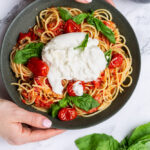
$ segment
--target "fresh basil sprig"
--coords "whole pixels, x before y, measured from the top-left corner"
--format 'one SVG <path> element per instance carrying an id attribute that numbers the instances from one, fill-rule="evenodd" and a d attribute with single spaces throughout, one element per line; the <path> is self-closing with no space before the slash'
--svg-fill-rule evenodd
<path id="1" fill-rule="evenodd" d="M 73 18 L 72 20 L 78 24 L 81 24 L 88 16 L 88 14 L 86 13 L 82 13 L 74 17 Z"/>
<path id="2" fill-rule="evenodd" d="M 58 111 L 62 108 L 64 108 L 68 106 L 69 100 L 65 98 L 61 100 L 56 104 L 53 104 L 50 109 L 51 114 L 54 119 L 57 115 L 58 113 Z"/>
<path id="3" fill-rule="evenodd" d="M 41 52 L 44 46 L 44 44 L 42 43 L 31 43 L 27 45 L 21 50 L 18 50 L 15 55 L 14 60 L 15 63 L 20 64 L 24 64 L 32 57 L 39 57 L 41 56 Z"/>
<path id="4" fill-rule="evenodd" d="M 53 104 L 50 109 L 51 114 L 54 119 L 57 116 L 58 112 L 61 108 L 64 108 L 70 105 L 72 106 L 73 104 L 77 107 L 86 111 L 88 111 L 99 106 L 100 104 L 92 97 L 88 94 L 83 94 L 83 96 L 71 96 L 67 95 L 64 99 L 60 100 L 57 104 Z"/>
<path id="5" fill-rule="evenodd" d="M 64 21 L 66 21 L 70 19 L 72 19 L 72 17 L 70 13 L 68 13 L 70 12 L 62 8 L 58 7 L 58 10 L 61 17 Z"/>
<path id="6" fill-rule="evenodd" d="M 94 18 L 95 27 L 96 27 L 98 31 L 99 31 L 105 36 L 106 36 L 111 43 L 115 43 L 116 41 L 113 31 L 109 28 L 100 20 L 96 18 Z"/>
<path id="7" fill-rule="evenodd" d="M 150 135 L 150 123 L 147 123 L 147 124 L 137 127 L 133 132 L 128 141 L 129 145 L 130 145 L 138 141 L 140 140 L 137 140 L 147 135 Z M 149 139 L 150 141 L 150 138 Z"/>
<path id="8" fill-rule="evenodd" d="M 97 30 L 101 32 L 104 36 L 106 36 L 111 43 L 115 43 L 116 41 L 113 31 L 105 25 L 102 21 L 98 19 L 93 16 L 93 13 L 82 13 L 74 17 L 72 17 L 70 13 L 68 13 L 70 12 L 62 8 L 58 8 L 58 10 L 62 19 L 65 21 L 69 20 L 70 19 L 71 19 L 78 24 L 80 24 L 86 19 L 88 23 L 96 27 Z"/>
<path id="9" fill-rule="evenodd" d="M 112 56 L 112 50 L 111 49 L 109 50 L 104 53 L 106 61 L 107 61 L 107 68 L 111 60 Z"/>
<path id="10" fill-rule="evenodd" d="M 95 108 L 99 106 L 100 105 L 93 97 L 88 94 L 84 94 L 83 96 L 69 96 L 65 98 L 72 102 L 75 106 L 83 110 L 88 111 L 92 109 L 93 108 Z"/>
<path id="11" fill-rule="evenodd" d="M 97 133 L 89 135 L 83 137 L 76 140 L 75 143 L 79 149 L 80 150 L 118 150 L 119 148 L 119 142 L 116 140 L 111 136 L 104 134 L 95 134 Z"/>
<path id="12" fill-rule="evenodd" d="M 81 45 L 78 46 L 73 49 L 81 49 L 83 52 L 84 50 L 87 46 L 88 41 L 89 37 L 89 34 L 86 34 L 85 38 L 81 44 Z"/>
<path id="13" fill-rule="evenodd" d="M 80 150 L 116 150 L 150 150 L 150 123 L 149 123 L 142 125 L 138 127 L 133 131 L 131 135 L 124 138 L 120 143 L 111 136 L 104 134 L 93 134 L 82 137 L 76 140 L 75 143 L 79 149 Z"/>

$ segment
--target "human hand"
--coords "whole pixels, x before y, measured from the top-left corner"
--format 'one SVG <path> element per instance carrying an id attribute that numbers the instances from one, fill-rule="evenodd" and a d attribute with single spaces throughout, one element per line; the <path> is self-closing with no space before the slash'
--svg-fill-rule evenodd
<path id="1" fill-rule="evenodd" d="M 11 102 L 4 100 L 0 100 L 0 136 L 1 136 L 8 141 L 8 143 L 15 145 L 19 145 L 31 142 L 34 142 L 44 140 L 64 132 L 63 130 L 57 129 L 47 129 L 51 127 L 51 121 L 49 120 L 45 117 L 39 114 L 31 112 L 29 112 L 21 108 L 20 108 L 15 104 Z M 25 127 L 22 123 L 26 124 L 36 128 Z"/>
<path id="2" fill-rule="evenodd" d="M 77 2 L 84 3 L 89 3 L 93 1 L 91 0 L 76 0 Z M 114 6 L 114 4 L 113 0 L 106 0 L 106 1 Z"/>

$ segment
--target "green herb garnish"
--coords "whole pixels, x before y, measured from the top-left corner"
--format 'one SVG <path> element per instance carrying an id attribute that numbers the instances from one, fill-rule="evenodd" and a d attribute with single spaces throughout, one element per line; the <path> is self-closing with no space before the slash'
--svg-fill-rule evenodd
<path id="1" fill-rule="evenodd" d="M 88 94 L 83 94 L 83 96 L 69 96 L 67 95 L 64 99 L 60 100 L 57 104 L 53 104 L 50 110 L 52 117 L 56 118 L 55 117 L 57 116 L 58 112 L 61 108 L 64 108 L 70 105 L 72 106 L 73 104 L 77 107 L 83 110 L 88 111 L 99 106 L 100 104 L 92 97 Z"/>
<path id="2" fill-rule="evenodd" d="M 74 17 L 73 18 L 72 20 L 78 24 L 80 24 L 87 18 L 88 14 L 84 13 L 82 13 Z"/>
<path id="3" fill-rule="evenodd" d="M 72 17 L 70 13 L 68 13 L 70 12 L 64 9 L 59 7 L 58 10 L 61 17 L 64 21 L 66 21 L 70 19 L 72 19 Z"/>
<path id="4" fill-rule="evenodd" d="M 113 31 L 109 28 L 100 20 L 94 17 L 93 12 L 89 13 L 82 13 L 74 17 L 72 17 L 70 13 L 68 13 L 70 12 L 62 8 L 58 8 L 58 10 L 62 19 L 65 21 L 69 20 L 70 19 L 71 19 L 78 24 L 81 24 L 86 18 L 87 23 L 92 25 L 95 26 L 97 30 L 101 32 L 104 36 L 106 36 L 111 43 L 115 43 L 116 41 Z"/>
<path id="5" fill-rule="evenodd" d="M 75 143 L 79 149 L 80 150 L 118 150 L 119 148 L 119 142 L 116 140 L 111 136 L 104 134 L 95 134 L 97 133 L 89 135 L 83 137 L 76 140 Z"/>
<path id="6" fill-rule="evenodd" d="M 81 44 L 82 45 L 78 45 L 80 46 L 73 48 L 76 49 L 81 49 L 83 52 L 84 50 L 87 46 L 88 41 L 89 37 L 89 34 L 86 34 L 85 38 Z"/>
<path id="7" fill-rule="evenodd" d="M 68 96 L 65 98 L 72 102 L 75 106 L 83 110 L 88 111 L 92 109 L 93 108 L 95 108 L 99 106 L 100 105 L 93 97 L 88 94 L 83 94 L 83 96 Z"/>
<path id="8" fill-rule="evenodd" d="M 103 54 L 105 54 L 105 58 L 107 62 L 107 68 L 111 60 L 112 56 L 112 50 L 111 49 L 107 51 Z"/>
<path id="9" fill-rule="evenodd" d="M 41 52 L 44 46 L 44 44 L 42 43 L 31 43 L 27 45 L 21 50 L 18 50 L 15 55 L 14 60 L 15 63 L 20 64 L 25 64 L 30 58 L 35 57 L 41 57 Z"/>
<path id="10" fill-rule="evenodd" d="M 93 134 L 82 137 L 76 140 L 75 143 L 79 149 L 80 150 L 150 150 L 150 123 L 148 123 L 143 125 L 142 125 L 138 127 L 133 131 L 131 135 L 124 138 L 120 143 L 111 136 L 104 134 Z"/>

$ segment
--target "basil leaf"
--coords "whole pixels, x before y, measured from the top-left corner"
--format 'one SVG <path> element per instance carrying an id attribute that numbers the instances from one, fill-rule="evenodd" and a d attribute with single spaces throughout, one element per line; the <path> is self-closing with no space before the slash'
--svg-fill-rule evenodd
<path id="1" fill-rule="evenodd" d="M 96 27 L 96 29 L 102 33 L 102 34 L 108 38 L 111 43 L 115 43 L 116 42 L 114 34 L 111 29 L 110 29 L 100 20 L 96 18 L 94 18 L 93 14 L 89 14 L 87 18 L 87 23 L 92 25 Z"/>
<path id="2" fill-rule="evenodd" d="M 129 145 L 131 145 L 139 139 L 142 138 L 142 137 L 150 134 L 150 123 L 149 123 L 142 125 L 136 128 L 133 132 L 129 138 L 129 142 L 128 140 Z"/>
<path id="3" fill-rule="evenodd" d="M 121 141 L 120 145 L 120 149 L 118 150 L 126 150 L 128 147 L 128 137 L 126 137 Z"/>
<path id="4" fill-rule="evenodd" d="M 88 41 L 89 37 L 89 34 L 86 34 L 85 38 L 81 44 L 82 45 L 78 45 L 80 46 L 73 48 L 76 49 L 81 49 L 83 52 L 84 50 L 87 46 Z"/>
<path id="5" fill-rule="evenodd" d="M 63 108 L 67 107 L 69 101 L 65 98 L 59 101 L 59 105 L 62 109 Z"/>
<path id="6" fill-rule="evenodd" d="M 81 24 L 87 17 L 88 15 L 86 13 L 82 13 L 78 15 L 74 17 L 73 16 L 73 21 L 77 23 L 77 24 Z"/>
<path id="7" fill-rule="evenodd" d="M 87 23 L 92 25 L 95 26 L 94 17 L 92 14 L 88 14 L 88 16 L 86 20 L 87 20 Z"/>
<path id="8" fill-rule="evenodd" d="M 50 109 L 50 110 L 52 117 L 56 117 L 58 113 L 58 111 L 62 108 L 64 108 L 68 106 L 68 105 L 72 106 L 73 104 L 79 108 L 84 109 L 82 110 L 88 111 L 99 106 L 100 104 L 94 99 L 89 95 L 87 94 L 82 95 L 84 96 L 71 96 L 67 95 L 64 99 L 60 100 L 57 104 L 53 104 Z"/>
<path id="9" fill-rule="evenodd" d="M 141 141 L 139 142 L 134 144 L 130 146 L 127 150 L 150 150 L 150 141 L 146 141 L 146 142 Z"/>
<path id="10" fill-rule="evenodd" d="M 70 13 L 68 13 L 70 12 L 64 9 L 59 7 L 58 10 L 61 17 L 64 21 L 66 21 L 70 19 L 72 19 L 72 17 Z"/>
<path id="11" fill-rule="evenodd" d="M 83 96 L 69 96 L 65 98 L 68 99 L 71 101 L 72 101 L 73 104 L 75 104 L 75 106 L 83 110 L 88 111 L 92 109 L 93 108 L 95 108 L 99 106 L 100 105 L 93 97 L 88 94 L 84 94 Z"/>
<path id="12" fill-rule="evenodd" d="M 106 26 L 102 21 L 96 18 L 94 18 L 95 25 L 98 31 L 101 31 L 104 36 L 106 36 L 111 43 L 115 43 L 116 42 L 115 37 L 113 31 Z"/>
<path id="13" fill-rule="evenodd" d="M 145 142 L 143 141 L 147 142 L 145 141 L 150 141 L 150 134 L 146 135 L 142 137 L 135 141 L 135 143 L 142 141 Z"/>
<path id="14" fill-rule="evenodd" d="M 104 53 L 106 61 L 107 61 L 107 68 L 111 60 L 112 56 L 112 50 L 111 49 L 109 50 Z"/>
<path id="15" fill-rule="evenodd" d="M 58 112 L 59 111 L 61 107 L 57 104 L 53 104 L 51 107 L 50 112 L 51 112 L 51 116 L 54 118 L 57 116 Z"/>
<path id="16" fill-rule="evenodd" d="M 57 103 L 59 104 L 53 104 L 50 109 L 51 114 L 54 119 L 57 115 L 58 113 L 58 111 L 62 108 L 64 108 L 68 106 L 69 101 L 65 98 L 61 100 Z"/>
<path id="17" fill-rule="evenodd" d="M 76 140 L 75 143 L 79 149 L 80 150 L 118 150 L 119 148 L 119 144 L 117 140 L 116 140 L 111 136 L 104 134 L 90 134 L 92 135 L 88 135 L 83 137 Z"/>
<path id="18" fill-rule="evenodd" d="M 39 57 L 41 56 L 41 52 L 44 46 L 44 44 L 42 43 L 31 43 L 27 45 L 26 45 L 24 49 L 17 51 L 14 58 L 14 62 L 18 64 L 25 64 L 28 60 L 29 59 L 32 57 Z"/>

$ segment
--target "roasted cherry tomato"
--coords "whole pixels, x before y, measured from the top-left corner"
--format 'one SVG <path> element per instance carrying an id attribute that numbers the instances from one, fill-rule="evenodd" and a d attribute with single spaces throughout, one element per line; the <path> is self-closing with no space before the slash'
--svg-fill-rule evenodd
<path id="1" fill-rule="evenodd" d="M 36 82 L 38 85 L 42 86 L 44 84 L 44 82 L 51 88 L 51 86 L 49 82 L 48 79 L 45 80 L 45 77 L 41 76 L 34 77 L 34 82 Z M 45 81 L 44 80 L 45 80 Z"/>
<path id="2" fill-rule="evenodd" d="M 123 62 L 123 58 L 121 54 L 117 53 L 118 54 L 113 54 L 112 57 L 112 59 L 109 65 L 109 68 L 112 69 L 118 67 L 120 67 L 121 66 Z"/>
<path id="3" fill-rule="evenodd" d="M 114 23 L 111 21 L 103 21 L 104 24 L 113 31 L 114 31 L 114 30 L 116 27 L 115 23 Z"/>
<path id="4" fill-rule="evenodd" d="M 32 58 L 28 61 L 27 67 L 32 71 L 32 73 L 36 76 L 47 76 L 49 69 L 48 65 L 40 59 L 38 57 L 34 57 Z"/>
<path id="5" fill-rule="evenodd" d="M 92 81 L 92 85 L 93 84 L 95 88 L 99 88 L 101 84 L 102 80 L 101 82 L 101 78 L 99 78 L 95 81 Z"/>
<path id="6" fill-rule="evenodd" d="M 40 28 L 36 30 L 38 31 L 37 32 L 42 34 L 44 31 L 45 30 Z"/>
<path id="7" fill-rule="evenodd" d="M 73 108 L 63 108 L 59 111 L 58 116 L 58 118 L 63 121 L 69 121 L 75 119 L 77 117 L 77 113 L 75 109 Z"/>
<path id="8" fill-rule="evenodd" d="M 52 101 L 48 101 L 48 99 L 47 98 L 43 96 L 44 97 L 38 96 L 37 96 L 35 100 L 35 106 L 37 107 L 41 107 L 47 109 L 49 109 L 50 108 L 52 103 L 54 103 Z"/>
<path id="9" fill-rule="evenodd" d="M 93 108 L 86 113 L 90 114 L 96 112 L 98 109 L 98 107 L 94 108 Z"/>
<path id="10" fill-rule="evenodd" d="M 50 29 L 54 27 L 56 23 L 54 22 L 50 22 L 52 23 L 48 24 L 48 29 L 53 32 L 55 36 L 59 35 L 64 33 L 64 22 L 62 21 L 60 21 L 58 26 L 54 29 Z"/>
<path id="11" fill-rule="evenodd" d="M 20 33 L 19 35 L 18 42 L 22 42 L 20 41 L 27 39 L 25 38 L 30 38 L 32 42 L 33 41 L 37 39 L 37 36 L 33 33 L 35 32 L 30 31 L 27 33 Z"/>
<path id="12" fill-rule="evenodd" d="M 65 30 L 64 28 L 65 32 L 66 33 L 79 32 L 81 31 L 81 29 L 80 25 L 77 24 L 72 20 L 71 19 L 67 21 L 65 25 Z"/>
<path id="13" fill-rule="evenodd" d="M 85 86 L 83 81 L 80 81 L 72 82 L 74 81 L 70 82 L 69 83 L 67 87 L 67 91 L 70 97 L 71 96 L 77 96 L 74 90 L 73 91 L 74 85 L 75 83 L 78 82 L 79 82 L 80 85 L 82 85 L 83 89 L 84 92 Z"/>
<path id="14" fill-rule="evenodd" d="M 29 101 L 27 102 L 32 101 L 34 93 L 32 92 L 34 91 L 28 92 L 24 90 L 21 92 L 21 94 L 24 99 L 22 100 L 25 104 L 26 100 Z"/>

